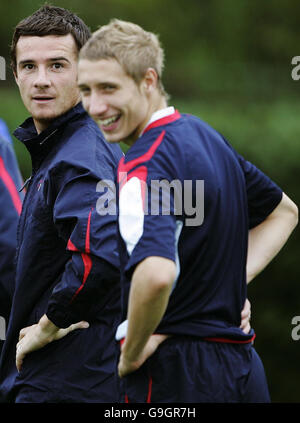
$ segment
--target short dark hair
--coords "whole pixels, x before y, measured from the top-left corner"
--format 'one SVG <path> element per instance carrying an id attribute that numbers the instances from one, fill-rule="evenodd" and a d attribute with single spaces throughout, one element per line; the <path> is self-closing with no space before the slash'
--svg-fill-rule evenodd
<path id="1" fill-rule="evenodd" d="M 87 26 L 80 18 L 70 11 L 59 7 L 48 5 L 44 5 L 34 13 L 21 21 L 18 24 L 15 28 L 12 40 L 11 49 L 11 65 L 14 72 L 16 72 L 17 67 L 16 58 L 16 48 L 18 40 L 22 36 L 40 36 L 55 35 L 62 36 L 70 34 L 72 35 L 79 51 L 89 38 L 91 35 L 91 31 Z"/>

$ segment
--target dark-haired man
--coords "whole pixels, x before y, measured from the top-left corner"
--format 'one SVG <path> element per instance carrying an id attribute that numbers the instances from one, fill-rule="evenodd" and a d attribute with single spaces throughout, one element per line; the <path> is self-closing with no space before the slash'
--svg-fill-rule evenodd
<path id="1" fill-rule="evenodd" d="M 77 52 L 90 36 L 89 28 L 75 15 L 64 9 L 45 5 L 32 15 L 20 22 L 15 29 L 12 45 L 12 66 L 22 99 L 31 116 L 15 132 L 15 136 L 28 148 L 32 161 L 32 176 L 26 184 L 27 189 L 18 231 L 16 286 L 5 346 L 1 360 L 1 390 L 3 401 L 29 402 L 113 402 L 117 400 L 114 378 L 114 329 L 119 320 L 119 266 L 115 234 L 115 216 L 107 214 L 102 216 L 98 200 L 101 195 L 97 187 L 100 180 L 114 178 L 114 169 L 123 153 L 118 146 L 108 146 L 97 126 L 82 108 L 77 85 Z"/>

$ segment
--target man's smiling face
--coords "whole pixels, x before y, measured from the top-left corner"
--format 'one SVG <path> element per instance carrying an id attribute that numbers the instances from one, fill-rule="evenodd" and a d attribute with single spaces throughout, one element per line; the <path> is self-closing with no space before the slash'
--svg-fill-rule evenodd
<path id="1" fill-rule="evenodd" d="M 128 75 L 125 72 L 121 65 L 114 59 L 104 59 L 92 61 L 85 59 L 80 59 L 78 67 L 78 85 L 81 92 L 83 106 L 91 116 L 97 123 L 109 142 L 118 142 L 123 141 L 129 144 L 136 140 L 146 125 L 151 115 L 149 99 L 145 91 L 143 79 L 139 85 Z"/>

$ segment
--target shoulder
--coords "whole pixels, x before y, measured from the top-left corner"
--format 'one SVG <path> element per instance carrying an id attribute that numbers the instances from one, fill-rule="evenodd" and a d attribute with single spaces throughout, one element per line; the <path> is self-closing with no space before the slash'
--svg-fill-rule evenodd
<path id="1" fill-rule="evenodd" d="M 1 156 L 5 154 L 9 154 L 13 155 L 14 153 L 13 147 L 12 146 L 9 141 L 0 135 L 0 154 Z"/>
<path id="2" fill-rule="evenodd" d="M 180 118 L 172 122 L 153 129 L 143 135 L 143 139 L 148 140 L 148 143 L 154 142 L 158 137 L 161 137 L 161 151 L 165 147 L 174 150 L 185 150 L 189 147 L 197 147 L 197 141 L 212 139 L 215 139 L 222 143 L 225 143 L 220 133 L 206 122 L 198 117 L 190 114 L 181 113 Z"/>
<path id="3" fill-rule="evenodd" d="M 107 163 L 112 166 L 116 166 L 123 154 L 119 145 L 113 145 L 108 143 L 105 139 L 102 133 L 95 122 L 87 115 L 84 115 L 79 119 L 71 121 L 64 127 L 62 136 L 63 142 L 59 146 L 57 153 L 59 159 L 64 158 L 64 160 L 78 161 L 80 163 L 84 163 L 89 165 L 98 161 L 101 165 Z"/>
<path id="4" fill-rule="evenodd" d="M 181 114 L 182 118 L 179 122 L 178 129 L 185 132 L 188 135 L 193 135 L 199 137 L 208 137 L 220 140 L 224 144 L 224 139 L 217 129 L 216 129 L 207 122 L 200 118 L 194 115 L 188 114 Z"/>
<path id="5" fill-rule="evenodd" d="M 136 171 L 142 171 L 142 168 L 147 169 L 147 173 L 148 177 L 169 177 L 174 175 L 176 168 L 182 160 L 182 155 L 172 135 L 165 125 L 160 127 L 154 128 L 144 133 L 128 151 L 126 152 L 124 160 L 121 161 L 119 167 L 119 173 Z"/>
<path id="6" fill-rule="evenodd" d="M 80 145 L 84 142 L 85 144 L 90 146 L 99 143 L 102 145 L 106 144 L 104 137 L 97 125 L 88 115 L 85 114 L 76 119 L 71 120 L 67 123 L 63 129 L 63 136 L 65 142 L 69 143 L 71 142 Z"/>

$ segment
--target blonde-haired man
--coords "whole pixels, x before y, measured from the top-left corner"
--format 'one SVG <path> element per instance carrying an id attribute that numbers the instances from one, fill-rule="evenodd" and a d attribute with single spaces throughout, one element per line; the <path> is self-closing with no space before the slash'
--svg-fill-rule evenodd
<path id="1" fill-rule="evenodd" d="M 122 270 L 124 321 L 119 327 L 116 336 L 122 345 L 118 369 L 121 380 L 121 401 L 136 402 L 269 402 L 269 393 L 262 363 L 253 346 L 254 330 L 244 331 L 240 328 L 242 308 L 246 298 L 247 284 L 267 265 L 283 246 L 297 222 L 297 208 L 278 186 L 253 165 L 240 156 L 218 132 L 196 117 L 182 114 L 167 104 L 167 96 L 162 86 L 163 53 L 157 37 L 134 24 L 114 19 L 110 24 L 99 29 L 84 46 L 80 53 L 78 82 L 84 107 L 98 124 L 109 142 L 125 141 L 130 147 L 118 167 L 120 253 Z"/>

